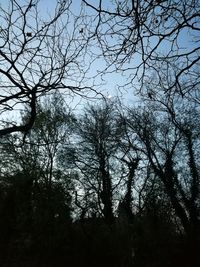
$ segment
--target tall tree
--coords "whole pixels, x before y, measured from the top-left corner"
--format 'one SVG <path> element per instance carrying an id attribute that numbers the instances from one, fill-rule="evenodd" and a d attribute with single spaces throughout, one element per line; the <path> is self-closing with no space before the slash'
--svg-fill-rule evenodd
<path id="1" fill-rule="evenodd" d="M 70 130 L 70 122 L 71 114 L 66 110 L 64 100 L 58 92 L 55 93 L 42 101 L 38 107 L 39 112 L 35 122 L 34 126 L 26 136 L 25 144 L 22 140 L 19 133 L 14 135 L 12 134 L 4 137 L 4 142 L 1 146 L 4 157 L 2 164 L 4 165 L 1 178 L 1 182 L 5 184 L 7 188 L 5 191 L 7 195 L 4 202 L 6 203 L 10 196 L 13 200 L 12 204 L 15 211 L 13 215 L 16 221 L 15 228 L 19 227 L 19 231 L 27 231 L 32 235 L 39 234 L 41 237 L 53 229 L 58 222 L 62 221 L 63 225 L 70 220 L 70 210 L 71 196 L 69 191 L 72 186 L 70 178 L 58 168 L 57 159 L 58 152 L 62 145 L 68 141 Z M 28 112 L 23 115 L 23 121 L 27 120 Z M 24 225 L 26 222 L 26 230 Z M 58 235 L 61 232 L 57 231 Z"/>
<path id="2" fill-rule="evenodd" d="M 197 161 L 194 156 L 197 152 L 194 149 L 194 130 L 187 131 L 187 136 L 185 136 L 180 128 L 175 125 L 172 120 L 170 114 L 163 114 L 158 110 L 155 109 L 153 114 L 153 111 L 137 112 L 139 111 L 130 111 L 130 117 L 129 126 L 136 132 L 141 143 L 141 147 L 148 159 L 154 172 L 161 181 L 176 213 L 181 222 L 183 228 L 188 236 L 195 236 L 194 232 L 199 233 L 199 208 L 197 203 L 199 202 L 199 171 Z M 184 153 L 185 159 L 180 156 Z M 185 176 L 185 172 L 187 172 L 187 179 Z M 195 149 L 199 149 L 196 145 Z M 156 113 L 157 119 L 155 116 Z"/>
<path id="3" fill-rule="evenodd" d="M 116 160 L 114 157 L 117 152 L 120 139 L 122 135 L 122 130 L 116 123 L 116 114 L 114 104 L 112 103 L 102 102 L 104 103 L 95 106 L 91 106 L 85 110 L 85 113 L 77 123 L 77 131 L 79 140 L 78 144 L 78 148 L 75 161 L 76 161 L 76 166 L 79 168 L 85 182 L 82 183 L 87 184 L 87 192 L 93 192 L 97 203 L 101 212 L 108 223 L 112 223 L 114 219 L 113 206 L 113 196 L 114 186 L 119 178 L 115 177 L 116 169 L 117 169 Z"/>

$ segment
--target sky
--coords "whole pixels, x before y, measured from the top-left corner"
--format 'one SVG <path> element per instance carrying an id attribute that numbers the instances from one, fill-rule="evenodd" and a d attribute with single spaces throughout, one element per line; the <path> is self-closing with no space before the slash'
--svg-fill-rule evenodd
<path id="1" fill-rule="evenodd" d="M 97 90 L 101 92 L 106 98 L 111 99 L 118 96 L 119 97 L 129 104 L 133 104 L 136 101 L 138 101 L 138 98 L 134 96 L 134 88 L 120 91 L 117 88 L 118 85 L 122 85 L 127 83 L 128 77 L 129 72 L 125 75 L 121 75 L 123 74 L 119 72 L 118 73 L 114 72 L 112 74 L 108 74 L 104 76 L 102 81 L 100 77 L 96 80 L 96 84 L 100 84 L 100 86 L 97 86 Z M 41 0 L 39 6 L 40 12 L 40 16 L 44 16 L 44 18 L 50 14 L 54 9 L 56 5 L 57 0 Z M 87 74 L 88 77 L 91 77 L 95 75 L 98 69 L 103 69 L 105 66 L 105 62 L 101 59 L 97 59 L 94 63 L 90 69 Z M 72 11 L 77 15 L 79 14 L 81 7 L 81 0 L 72 0 Z M 83 100 L 79 97 L 68 97 L 67 101 L 75 107 L 80 101 L 82 106 L 87 100 Z M 179 41 L 184 46 L 189 46 L 189 37 L 186 32 L 180 36 Z M 9 0 L 1 0 L 0 5 L 4 6 L 8 5 Z M 90 58 L 88 56 L 86 59 L 86 65 L 90 62 Z M 108 5 L 113 1 L 102 1 Z M 91 0 L 90 3 L 95 3 L 98 1 Z M 166 48 L 163 45 L 162 49 L 164 52 Z M 20 2 L 24 2 L 24 0 L 17 0 Z M 92 12 L 90 9 L 88 8 L 88 12 Z M 137 84 L 133 85 L 133 86 L 137 87 Z M 94 50 L 98 48 L 93 47 Z M 133 64 L 133 60 L 130 64 Z M 91 83 L 88 81 L 88 85 Z"/>
<path id="2" fill-rule="evenodd" d="M 103 76 L 103 78 L 99 77 L 96 79 L 95 84 L 100 85 L 98 86 L 97 87 L 97 91 L 103 93 L 104 97 L 108 99 L 119 98 L 126 103 L 131 105 L 132 103 L 133 105 L 135 101 L 138 101 L 138 99 L 134 94 L 134 90 L 120 90 L 118 89 L 118 85 L 122 85 L 126 83 L 127 83 L 127 78 L 129 78 L 125 75 L 122 75 L 122 73 L 115 73 L 113 72 L 112 74 L 108 74 Z M 91 101 L 95 102 L 98 100 L 91 98 L 90 100 L 82 98 L 77 96 L 78 97 L 74 97 L 69 100 L 68 101 L 70 105 L 75 108 L 78 108 L 77 105 L 80 105 L 80 110 L 85 104 L 85 102 Z M 93 76 L 97 73 L 97 69 L 103 69 L 105 66 L 105 62 L 101 59 L 97 59 L 90 69 L 87 74 L 88 78 Z M 45 0 L 41 0 L 41 10 L 43 10 L 43 14 L 46 14 L 54 10 L 56 0 L 50 0 L 52 1 Z M 80 13 L 82 2 L 81 0 L 72 0 L 72 9 L 73 13 L 77 15 Z M 97 1 L 91 1 L 91 3 L 95 3 Z M 107 4 L 110 1 L 106 1 Z M 90 58 L 86 60 L 90 61 Z"/>

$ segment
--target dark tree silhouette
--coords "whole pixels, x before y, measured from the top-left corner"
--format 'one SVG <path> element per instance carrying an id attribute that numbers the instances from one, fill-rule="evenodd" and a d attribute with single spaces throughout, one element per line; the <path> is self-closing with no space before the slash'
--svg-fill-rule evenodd
<path id="1" fill-rule="evenodd" d="M 197 166 L 197 160 L 195 155 L 199 149 L 196 145 L 195 134 L 195 129 L 191 130 L 189 123 L 184 125 L 185 129 L 189 128 L 190 130 L 183 134 L 183 129 L 174 124 L 169 114 L 162 117 L 157 115 L 159 120 L 159 122 L 151 112 L 147 113 L 146 112 L 130 111 L 130 118 L 132 117 L 132 123 L 130 119 L 130 126 L 138 135 L 138 136 L 144 147 L 144 152 L 147 156 L 151 164 L 153 170 L 163 183 L 166 191 L 170 199 L 175 211 L 181 222 L 183 228 L 188 236 L 192 235 L 193 237 L 199 235 L 194 233 L 199 233 L 199 207 L 197 203 L 199 202 L 199 170 Z M 183 162 L 179 162 L 180 158 L 180 153 L 184 153 L 186 158 Z M 187 180 L 184 180 L 186 170 L 188 175 Z M 179 170 L 177 168 L 179 164 L 181 166 Z"/>
<path id="2" fill-rule="evenodd" d="M 86 109 L 82 118 L 77 121 L 77 129 L 80 140 L 80 149 L 77 153 L 76 165 L 81 171 L 85 182 L 82 182 L 89 187 L 86 189 L 95 193 L 96 202 L 99 204 L 100 214 L 101 212 L 108 223 L 112 223 L 114 219 L 113 208 L 113 197 L 114 183 L 117 184 L 113 179 L 113 175 L 115 171 L 113 164 L 114 156 L 117 152 L 121 136 L 122 136 L 122 129 L 117 126 L 116 121 L 116 117 L 114 105 L 113 103 L 108 103 L 104 102 L 102 105 L 92 106 Z"/>

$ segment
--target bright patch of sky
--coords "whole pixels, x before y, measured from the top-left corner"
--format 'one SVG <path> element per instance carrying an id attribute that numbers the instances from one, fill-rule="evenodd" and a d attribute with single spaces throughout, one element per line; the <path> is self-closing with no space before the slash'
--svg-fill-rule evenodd
<path id="1" fill-rule="evenodd" d="M 128 76 L 123 74 L 120 72 L 116 73 L 112 67 L 107 74 L 103 76 L 98 76 L 95 81 L 95 85 L 94 89 L 103 94 L 106 98 L 111 99 L 117 97 L 126 102 L 131 103 L 138 99 L 134 95 L 134 89 L 129 91 L 125 90 L 119 90 L 117 85 L 122 85 L 127 83 Z M 91 65 L 86 74 L 88 81 L 88 86 L 92 86 L 91 83 L 90 78 L 97 75 L 100 70 L 106 68 L 106 64 L 104 60 L 100 59 L 96 59 L 92 65 L 90 61 L 94 60 L 89 57 L 91 56 L 85 56 L 85 66 L 90 63 Z M 40 5 L 40 9 L 42 10 L 42 14 L 50 14 L 55 9 L 57 0 L 50 1 L 46 0 L 41 0 Z M 84 4 L 81 0 L 73 0 L 70 9 L 72 13 L 78 16 L 79 15 Z M 73 102 L 71 104 L 75 106 L 79 103 L 83 101 L 80 97 L 73 98 L 69 101 Z M 104 7 L 106 8 L 111 7 L 112 3 L 111 1 L 104 1 Z M 96 46 L 92 47 L 92 48 L 97 54 L 101 53 Z M 92 5 L 96 3 L 96 1 L 91 1 Z M 92 15 L 92 10 L 88 8 L 88 10 Z M 84 35 L 84 28 L 82 33 Z M 91 94 L 92 97 L 95 94 Z"/>

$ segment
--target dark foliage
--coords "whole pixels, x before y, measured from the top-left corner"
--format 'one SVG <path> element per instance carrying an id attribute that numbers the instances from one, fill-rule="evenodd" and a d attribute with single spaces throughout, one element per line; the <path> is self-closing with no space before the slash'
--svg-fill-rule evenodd
<path id="1" fill-rule="evenodd" d="M 158 267 L 179 266 L 194 266 L 198 258 L 199 240 L 199 216 L 198 165 L 196 157 L 197 148 L 195 138 L 195 128 L 188 133 L 169 120 L 171 124 L 170 130 L 165 129 L 166 118 L 159 117 L 159 121 L 149 112 L 131 109 L 125 117 L 117 108 L 117 104 L 111 102 L 89 107 L 81 117 L 76 119 L 64 107 L 64 103 L 61 95 L 56 94 L 47 100 L 40 104 L 38 118 L 30 134 L 26 136 L 26 141 L 20 144 L 20 135 L 8 136 L 2 140 L 1 149 L 2 158 L 1 162 L 2 170 L 0 180 L 0 261 L 2 267 L 48 266 L 98 266 L 135 267 L 148 266 Z M 186 161 L 177 167 L 180 149 L 186 153 Z M 187 172 L 187 185 L 179 177 L 184 177 Z M 103 194 L 107 194 L 108 200 L 103 198 Z M 110 208 L 110 214 L 106 213 L 106 208 Z M 104 185 L 109 182 L 109 190 Z"/>

